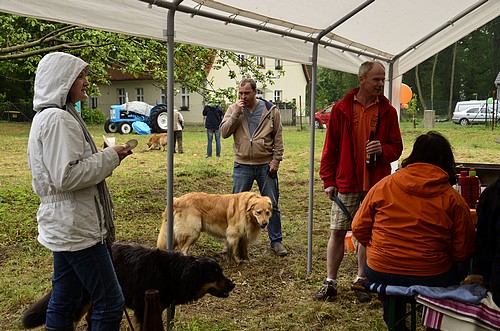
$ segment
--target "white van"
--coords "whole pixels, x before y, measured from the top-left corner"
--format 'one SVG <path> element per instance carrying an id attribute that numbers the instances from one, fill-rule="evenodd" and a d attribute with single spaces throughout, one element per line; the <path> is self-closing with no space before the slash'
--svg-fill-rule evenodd
<path id="1" fill-rule="evenodd" d="M 493 116 L 493 103 L 488 104 L 486 108 L 486 100 L 471 100 L 469 101 L 463 101 L 457 102 L 453 115 L 452 120 L 453 123 L 460 124 L 464 126 L 475 123 L 486 123 L 492 120 Z M 498 101 L 496 101 L 494 119 L 499 120 L 500 112 L 498 107 L 499 105 Z"/>
<path id="2" fill-rule="evenodd" d="M 458 101 L 455 107 L 454 112 L 462 112 L 467 109 L 472 107 L 476 107 L 480 108 L 486 104 L 486 100 L 470 100 L 468 101 Z"/>

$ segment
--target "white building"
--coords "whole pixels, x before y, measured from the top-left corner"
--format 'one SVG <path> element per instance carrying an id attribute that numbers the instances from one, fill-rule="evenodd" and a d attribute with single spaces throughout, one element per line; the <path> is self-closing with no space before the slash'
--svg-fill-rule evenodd
<path id="1" fill-rule="evenodd" d="M 159 103 L 166 103 L 166 95 L 164 90 L 153 80 L 148 77 L 140 76 L 136 78 L 131 75 L 124 74 L 116 70 L 110 71 L 111 79 L 111 85 L 99 85 L 100 96 L 92 98 L 92 107 L 100 109 L 108 116 L 111 105 L 121 104 L 125 103 L 127 96 L 130 101 L 143 101 L 153 105 Z M 305 114 L 306 92 L 309 76 L 305 65 L 270 58 L 257 57 L 258 64 L 262 70 L 274 70 L 281 67 L 285 74 L 273 78 L 273 83 L 263 89 L 258 86 L 258 96 L 274 102 L 281 102 L 294 103 L 296 107 L 296 115 Z M 182 113 L 186 123 L 195 124 L 203 124 L 202 110 L 205 102 L 198 92 L 188 92 L 186 88 L 176 85 L 174 89 L 178 92 L 174 95 L 174 104 Z M 236 63 L 230 65 L 219 70 L 211 69 L 207 78 L 213 83 L 213 89 L 234 87 L 237 92 L 237 84 L 244 77 L 237 77 L 232 80 L 229 76 L 229 69 L 239 73 Z"/>

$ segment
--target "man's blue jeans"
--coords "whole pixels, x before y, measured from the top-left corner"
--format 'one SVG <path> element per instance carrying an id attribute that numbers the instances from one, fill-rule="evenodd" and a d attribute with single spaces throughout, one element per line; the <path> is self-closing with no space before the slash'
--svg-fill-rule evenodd
<path id="1" fill-rule="evenodd" d="M 220 132 L 218 128 L 216 129 L 209 129 L 208 127 L 207 132 L 207 137 L 208 141 L 207 148 L 207 156 L 210 157 L 212 156 L 212 146 L 213 136 L 215 136 L 216 150 L 216 156 L 220 158 L 221 151 L 221 147 Z"/>
<path id="2" fill-rule="evenodd" d="M 116 276 L 110 255 L 106 244 L 99 243 L 89 248 L 74 252 L 53 252 L 54 262 L 54 273 L 52 281 L 52 293 L 47 310 L 46 319 L 46 327 L 56 330 L 67 330 L 73 327 L 75 309 L 82 299 L 82 291 L 84 287 L 90 294 L 93 301 L 92 330 L 107 331 L 119 330 L 124 308 L 124 297 Z"/>
<path id="3" fill-rule="evenodd" d="M 282 235 L 280 210 L 278 206 L 279 195 L 278 180 L 277 176 L 274 178 L 269 177 L 269 164 L 259 165 L 246 165 L 235 162 L 233 172 L 233 193 L 238 193 L 252 190 L 254 180 L 257 182 L 261 195 L 267 196 L 271 199 L 273 207 L 273 211 L 268 228 L 268 234 L 272 247 L 282 242 Z"/>

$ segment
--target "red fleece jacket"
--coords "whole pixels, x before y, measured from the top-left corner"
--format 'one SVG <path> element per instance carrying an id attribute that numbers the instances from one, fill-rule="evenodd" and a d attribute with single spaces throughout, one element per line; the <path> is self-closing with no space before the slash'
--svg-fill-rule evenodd
<path id="1" fill-rule="evenodd" d="M 356 140 L 354 136 L 353 119 L 353 107 L 354 97 L 360 88 L 355 88 L 333 107 L 326 134 L 320 167 L 320 176 L 324 183 L 324 187 L 335 186 L 340 193 L 358 192 L 362 191 L 363 183 L 357 180 L 356 167 L 365 165 L 365 154 L 356 156 Z M 379 126 L 377 137 L 382 144 L 383 154 L 377 157 L 377 165 L 373 170 L 371 183 L 375 183 L 392 172 L 390 163 L 399 159 L 403 149 L 402 141 L 399 126 L 399 122 L 395 108 L 391 106 L 388 99 L 383 96 L 379 96 L 380 111 Z"/>

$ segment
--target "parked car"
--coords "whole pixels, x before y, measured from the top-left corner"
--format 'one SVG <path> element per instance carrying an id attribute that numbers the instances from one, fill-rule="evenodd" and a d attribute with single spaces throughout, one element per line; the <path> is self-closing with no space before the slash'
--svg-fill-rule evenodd
<path id="1" fill-rule="evenodd" d="M 454 111 L 455 112 L 462 112 L 470 108 L 475 107 L 480 107 L 486 104 L 486 100 L 467 100 L 465 101 L 458 101 L 455 106 Z"/>
<path id="2" fill-rule="evenodd" d="M 473 106 L 463 110 L 453 112 L 452 122 L 458 124 L 465 126 L 471 124 L 475 124 L 482 123 L 491 122 L 493 115 L 493 110 L 490 104 L 487 109 L 484 105 L 482 106 Z M 500 112 L 496 111 L 495 114 L 495 120 L 498 121 Z"/>
<path id="3" fill-rule="evenodd" d="M 315 113 L 315 128 L 319 129 L 320 128 L 326 128 L 328 125 L 332 108 L 333 108 L 334 104 L 332 104 L 328 106 Z"/>

